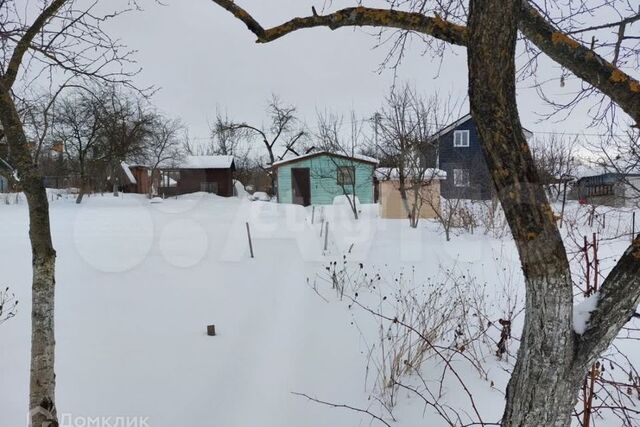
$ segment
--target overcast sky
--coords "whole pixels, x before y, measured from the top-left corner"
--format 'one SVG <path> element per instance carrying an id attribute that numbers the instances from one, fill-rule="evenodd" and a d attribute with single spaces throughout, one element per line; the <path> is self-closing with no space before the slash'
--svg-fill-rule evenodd
<path id="1" fill-rule="evenodd" d="M 180 117 L 188 124 L 192 139 L 207 138 L 208 122 L 214 117 L 217 108 L 227 112 L 233 119 L 259 124 L 265 121 L 264 108 L 272 92 L 279 95 L 283 101 L 296 105 L 301 117 L 313 125 L 317 109 L 328 109 L 347 114 L 353 109 L 360 117 L 370 116 L 379 107 L 393 80 L 393 72 L 389 70 L 378 73 L 377 69 L 388 50 L 384 47 L 373 49 L 377 41 L 371 29 L 341 29 L 333 32 L 323 28 L 301 31 L 269 44 L 255 44 L 255 38 L 242 23 L 210 0 L 165 0 L 166 6 L 146 4 L 145 11 L 120 18 L 112 24 L 112 32 L 138 52 L 136 56 L 143 71 L 138 77 L 140 85 L 155 84 L 161 89 L 155 97 L 155 104 L 166 113 Z M 398 72 L 398 81 L 410 83 L 426 95 L 437 91 L 463 99 L 468 91 L 465 49 L 455 48 L 446 55 L 443 63 L 427 55 L 422 55 L 423 44 L 414 42 Z M 561 123 L 549 121 L 539 124 L 537 114 L 547 110 L 534 91 L 521 85 L 519 101 L 523 125 L 534 132 L 562 131 L 575 133 L 596 131 L 585 130 L 586 114 L 579 112 Z M 308 15 L 313 2 L 294 0 L 236 0 L 266 26 L 279 23 L 296 15 Z M 560 77 L 559 67 L 547 60 L 542 68 L 550 77 Z M 557 82 L 550 85 L 552 94 L 569 93 L 571 84 L 562 89 Z M 354 2 L 334 1 L 332 10 Z"/>

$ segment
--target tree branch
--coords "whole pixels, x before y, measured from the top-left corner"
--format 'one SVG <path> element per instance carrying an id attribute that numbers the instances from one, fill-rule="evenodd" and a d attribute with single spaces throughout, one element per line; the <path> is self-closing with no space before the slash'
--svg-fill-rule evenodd
<path id="1" fill-rule="evenodd" d="M 40 32 L 46 24 L 68 0 L 54 0 L 49 6 L 44 9 L 27 30 L 16 45 L 4 76 L 3 75 L 4 90 L 11 88 L 17 76 L 19 68 L 22 62 L 24 56 L 31 46 L 33 40 Z"/>
<path id="2" fill-rule="evenodd" d="M 306 394 L 296 392 L 292 392 L 293 395 L 307 398 L 308 400 L 325 405 L 335 408 L 339 408 L 346 409 L 360 413 L 365 414 L 369 416 L 374 420 L 376 420 L 388 427 L 391 427 L 391 425 L 379 416 L 376 415 L 370 411 L 365 409 L 358 408 L 350 405 L 334 403 L 325 401 L 315 398 L 311 397 Z"/>
<path id="3" fill-rule="evenodd" d="M 588 328 L 578 340 L 577 356 L 578 360 L 578 368 L 582 369 L 607 348 L 624 325 L 637 314 L 636 309 L 640 300 L 640 235 L 625 252 L 614 268 L 606 278 L 600 291 L 596 310 L 592 312 Z"/>
<path id="4" fill-rule="evenodd" d="M 626 112 L 636 123 L 640 123 L 640 82 L 623 71 L 593 51 L 555 27 L 542 16 L 527 0 L 522 2 L 518 26 L 521 32 L 543 52 L 556 62 L 568 69 L 581 79 L 590 84 L 608 96 Z"/>
<path id="5" fill-rule="evenodd" d="M 265 43 L 273 41 L 297 30 L 318 27 L 327 27 L 333 30 L 343 27 L 368 26 L 397 28 L 426 34 L 455 45 L 466 45 L 467 32 L 465 27 L 445 20 L 438 16 L 429 17 L 420 13 L 362 7 L 363 6 L 342 9 L 327 15 L 312 14 L 312 16 L 294 18 L 280 25 L 266 29 L 244 9 L 239 6 L 232 0 L 212 0 L 217 4 L 233 14 L 238 19 L 245 23 L 248 29 L 257 36 L 257 43 Z"/>

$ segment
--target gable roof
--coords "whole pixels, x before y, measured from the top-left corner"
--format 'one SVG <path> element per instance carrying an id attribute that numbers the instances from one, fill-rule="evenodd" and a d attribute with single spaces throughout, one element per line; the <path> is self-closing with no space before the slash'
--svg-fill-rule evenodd
<path id="1" fill-rule="evenodd" d="M 376 166 L 379 162 L 377 159 L 363 155 L 356 154 L 352 155 L 348 155 L 326 151 L 317 151 L 295 157 L 277 161 L 270 166 L 274 167 L 278 167 L 285 164 L 302 160 L 323 155 L 334 157 L 342 158 L 359 162 L 372 164 Z"/>
<path id="2" fill-rule="evenodd" d="M 178 159 L 171 159 L 167 161 L 163 161 L 158 167 L 159 169 L 170 170 L 190 169 L 192 170 L 215 169 L 235 169 L 234 157 L 229 155 L 189 155 Z M 145 167 L 149 167 L 141 164 L 135 166 Z"/>
<path id="3" fill-rule="evenodd" d="M 472 119 L 471 113 L 467 113 L 467 114 L 445 127 L 432 136 L 432 140 L 437 139 L 462 125 Z M 533 133 L 527 129 L 523 127 L 523 131 L 527 140 L 533 136 Z"/>
<path id="4" fill-rule="evenodd" d="M 179 169 L 226 169 L 231 168 L 234 162 L 234 157 L 227 155 L 210 155 L 208 156 L 186 156 L 179 164 Z"/>
<path id="5" fill-rule="evenodd" d="M 121 167 L 123 171 L 125 176 L 128 180 L 130 185 L 131 184 L 137 184 L 137 181 L 132 172 L 129 165 L 123 161 L 121 163 Z"/>

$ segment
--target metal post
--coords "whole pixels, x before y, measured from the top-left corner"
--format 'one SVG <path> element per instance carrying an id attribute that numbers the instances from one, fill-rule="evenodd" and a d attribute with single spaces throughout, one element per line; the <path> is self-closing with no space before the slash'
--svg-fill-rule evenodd
<path id="1" fill-rule="evenodd" d="M 325 252 L 327 250 L 328 242 L 329 224 L 329 222 L 326 222 L 326 226 L 325 233 L 324 238 L 325 236 L 324 243 L 324 248 Z"/>
<path id="2" fill-rule="evenodd" d="M 254 255 L 252 243 L 250 231 L 250 227 L 248 222 L 246 222 L 246 227 L 248 239 L 249 246 L 250 250 L 251 258 L 254 258 Z"/>

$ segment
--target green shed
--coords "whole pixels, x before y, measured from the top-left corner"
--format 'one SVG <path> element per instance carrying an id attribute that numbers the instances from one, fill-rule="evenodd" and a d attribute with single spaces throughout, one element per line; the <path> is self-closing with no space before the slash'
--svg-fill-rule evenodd
<path id="1" fill-rule="evenodd" d="M 332 204 L 336 196 L 355 194 L 362 204 L 374 203 L 374 185 L 373 180 L 374 170 L 379 161 L 366 156 L 356 155 L 351 156 L 323 151 L 315 152 L 276 162 L 272 166 L 277 176 L 277 194 L 279 203 L 291 203 L 305 206 L 312 205 Z"/>

